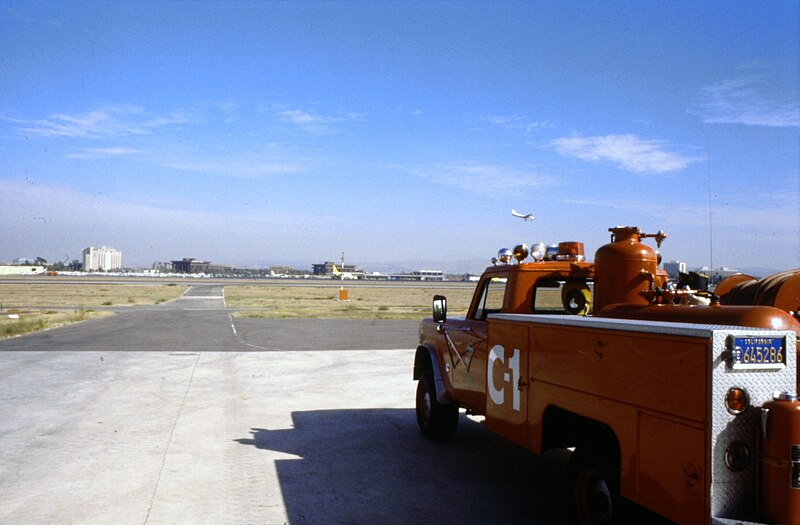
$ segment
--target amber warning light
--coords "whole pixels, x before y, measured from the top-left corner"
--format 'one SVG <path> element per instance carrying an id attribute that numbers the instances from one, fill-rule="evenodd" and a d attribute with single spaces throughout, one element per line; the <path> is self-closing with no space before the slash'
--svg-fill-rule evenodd
<path id="1" fill-rule="evenodd" d="M 748 408 L 749 404 L 749 397 L 747 393 L 744 389 L 738 387 L 734 387 L 729 389 L 726 395 L 725 402 L 726 408 L 731 414 L 738 415 Z"/>

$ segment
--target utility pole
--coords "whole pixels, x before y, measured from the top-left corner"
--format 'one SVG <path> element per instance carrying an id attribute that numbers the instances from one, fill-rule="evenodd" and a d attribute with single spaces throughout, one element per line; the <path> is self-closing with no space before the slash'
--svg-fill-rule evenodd
<path id="1" fill-rule="evenodd" d="M 709 266 L 713 277 L 714 266 L 713 263 L 713 223 L 712 200 L 711 156 L 710 149 L 710 130 L 707 126 L 707 154 L 708 176 L 708 196 L 709 218 L 709 255 L 710 259 Z"/>
<path id="2" fill-rule="evenodd" d="M 340 277 L 341 287 L 340 285 L 339 300 L 342 301 L 349 301 L 349 294 L 348 290 L 345 290 L 344 285 L 344 280 L 345 268 L 344 266 L 345 262 L 344 256 L 344 252 L 342 252 L 341 260 Z"/>

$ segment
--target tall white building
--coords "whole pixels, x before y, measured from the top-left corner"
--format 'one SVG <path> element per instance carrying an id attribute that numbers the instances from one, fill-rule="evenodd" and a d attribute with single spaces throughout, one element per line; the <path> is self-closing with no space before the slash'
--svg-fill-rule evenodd
<path id="1" fill-rule="evenodd" d="M 663 268 L 668 274 L 670 278 L 678 280 L 680 273 L 687 273 L 687 263 L 675 260 L 674 261 L 668 262 L 663 263 Z"/>
<path id="2" fill-rule="evenodd" d="M 111 247 L 102 246 L 101 248 L 88 247 L 83 250 L 83 271 L 105 270 L 105 271 L 118 269 L 122 268 L 122 252 Z"/>

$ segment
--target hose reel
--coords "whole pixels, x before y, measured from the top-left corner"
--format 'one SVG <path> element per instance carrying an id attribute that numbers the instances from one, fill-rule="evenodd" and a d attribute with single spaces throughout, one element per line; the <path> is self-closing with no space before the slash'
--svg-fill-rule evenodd
<path id="1" fill-rule="evenodd" d="M 588 314 L 591 309 L 591 291 L 588 285 L 582 281 L 572 281 L 564 284 L 561 293 L 562 304 L 566 312 L 571 315 L 579 315 L 583 316 Z"/>

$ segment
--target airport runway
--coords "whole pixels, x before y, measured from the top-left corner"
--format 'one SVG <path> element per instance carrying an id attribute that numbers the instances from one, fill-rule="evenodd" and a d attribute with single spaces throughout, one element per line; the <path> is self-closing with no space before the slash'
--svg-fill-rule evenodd
<path id="1" fill-rule="evenodd" d="M 463 416 L 454 440 L 444 445 L 424 440 L 416 427 L 411 369 L 417 337 L 417 322 L 237 319 L 222 302 L 222 285 L 197 286 L 179 300 L 164 305 L 126 310 L 118 315 L 0 342 L 0 523 L 137 523 L 325 524 L 334 523 L 559 523 L 561 514 L 559 499 L 564 454 L 550 453 L 540 459 L 488 432 L 480 423 Z"/>

